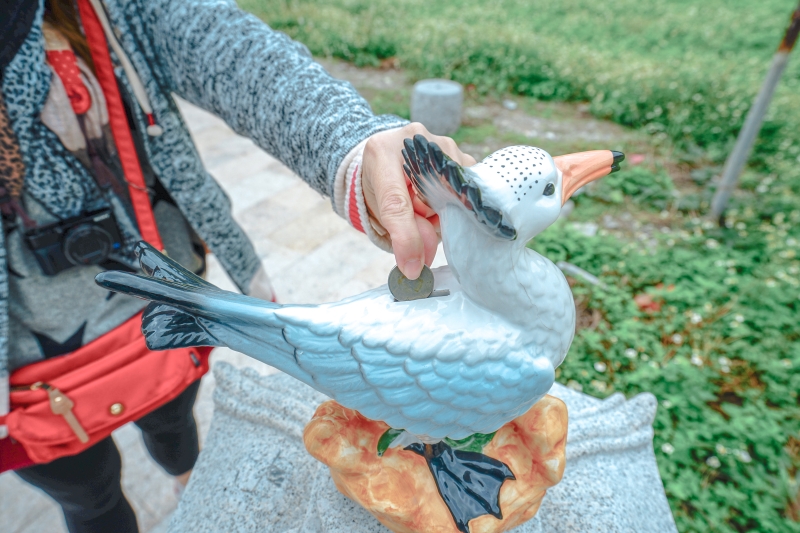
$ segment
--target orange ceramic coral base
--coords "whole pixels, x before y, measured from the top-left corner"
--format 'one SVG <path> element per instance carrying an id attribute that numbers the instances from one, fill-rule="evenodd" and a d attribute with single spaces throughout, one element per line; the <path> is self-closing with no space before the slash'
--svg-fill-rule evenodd
<path id="1" fill-rule="evenodd" d="M 387 527 L 397 533 L 459 533 L 437 490 L 435 482 L 423 456 L 398 448 L 390 448 L 381 458 L 377 454 L 378 440 L 389 427 L 383 422 L 369 420 L 353 410 L 347 409 L 333 400 L 321 404 L 304 431 L 304 441 L 307 449 L 315 458 L 326 464 L 337 487 L 343 494 L 361 505 Z M 473 519 L 469 525 L 470 533 L 500 533 L 517 527 L 535 515 L 547 489 L 560 481 L 565 467 L 565 448 L 567 432 L 567 409 L 563 401 L 547 395 L 525 414 L 500 428 L 491 442 L 483 448 L 483 453 L 506 464 L 517 479 L 505 481 L 500 491 L 500 502 L 503 520 L 486 515 Z"/>

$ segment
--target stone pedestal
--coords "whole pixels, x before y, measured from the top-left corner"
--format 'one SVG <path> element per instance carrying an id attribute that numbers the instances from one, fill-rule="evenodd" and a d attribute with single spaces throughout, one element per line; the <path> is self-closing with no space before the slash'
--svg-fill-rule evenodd
<path id="1" fill-rule="evenodd" d="M 302 441 L 303 428 L 325 396 L 283 374 L 262 376 L 251 369 L 239 370 L 222 362 L 213 369 L 218 384 L 214 394 L 215 412 L 211 429 L 188 486 L 168 528 L 170 533 L 193 531 L 237 533 L 387 533 L 387 529 L 363 509 L 338 492 L 327 468 L 307 454 Z M 659 476 L 652 447 L 652 422 L 657 405 L 654 396 L 645 393 L 627 400 L 619 393 L 602 401 L 555 384 L 550 394 L 565 401 L 569 411 L 566 469 L 561 483 L 549 489 L 535 518 L 512 531 L 516 533 L 629 532 L 671 533 L 676 531 Z"/>
<path id="2" fill-rule="evenodd" d="M 463 99 L 463 87 L 458 83 L 453 81 L 440 79 L 420 80 L 414 85 L 411 100 L 411 121 L 422 123 L 431 133 L 438 135 L 451 135 L 457 131 L 461 122 L 461 114 Z"/>

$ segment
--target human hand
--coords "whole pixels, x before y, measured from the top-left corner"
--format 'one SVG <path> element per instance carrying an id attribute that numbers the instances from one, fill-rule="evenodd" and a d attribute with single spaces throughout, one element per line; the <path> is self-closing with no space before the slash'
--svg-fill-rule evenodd
<path id="1" fill-rule="evenodd" d="M 423 264 L 430 265 L 434 258 L 439 240 L 438 229 L 438 217 L 433 210 L 419 199 L 404 172 L 402 152 L 404 139 L 420 134 L 434 142 L 450 157 L 462 166 L 471 166 L 477 162 L 474 158 L 460 151 L 454 141 L 448 137 L 433 135 L 421 123 L 412 123 L 404 127 L 375 134 L 366 143 L 362 158 L 362 188 L 368 211 L 388 233 L 399 270 L 409 279 L 419 278 Z"/>

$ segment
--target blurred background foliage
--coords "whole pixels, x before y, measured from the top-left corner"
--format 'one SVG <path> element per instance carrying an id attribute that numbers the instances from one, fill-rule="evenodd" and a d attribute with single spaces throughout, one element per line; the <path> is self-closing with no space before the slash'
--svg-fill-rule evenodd
<path id="1" fill-rule="evenodd" d="M 544 99 L 589 101 L 593 114 L 673 140 L 691 156 L 701 147 L 713 160 L 724 160 L 766 71 L 795 3 L 790 0 L 705 0 L 620 0 L 616 2 L 499 0 L 489 4 L 481 0 L 432 1 L 426 0 L 288 0 L 284 1 L 242 0 L 239 4 L 306 44 L 314 54 L 340 58 L 360 65 L 376 66 L 389 57 L 416 77 L 441 77 L 453 79 L 484 93 L 514 93 Z M 775 164 L 789 158 L 796 164 L 800 151 L 800 62 L 794 60 L 786 70 L 755 151 L 755 162 Z"/>
<path id="2" fill-rule="evenodd" d="M 603 179 L 577 198 L 571 217 L 538 237 L 532 246 L 552 259 L 571 262 L 600 277 L 602 287 L 571 279 L 579 311 L 579 331 L 569 355 L 558 371 L 559 382 L 596 396 L 647 391 L 659 398 L 654 445 L 662 478 L 679 530 L 686 532 L 800 531 L 798 489 L 800 473 L 800 201 L 800 57 L 791 58 L 723 228 L 703 218 L 720 169 L 762 81 L 796 0 L 661 0 L 590 1 L 484 0 L 240 0 L 240 5 L 307 45 L 315 55 L 340 58 L 360 66 L 402 68 L 411 78 L 446 77 L 465 84 L 469 99 L 513 97 L 531 116 L 543 111 L 542 101 L 578 102 L 593 115 L 635 129 L 634 140 L 620 140 L 620 146 L 585 146 L 661 153 L 639 165 L 623 164 L 623 171 Z M 369 97 L 374 108 L 407 116 L 408 87 Z M 456 139 L 472 143 L 497 134 L 496 127 L 484 124 L 462 128 Z M 526 140 L 513 135 L 500 138 L 511 144 Z M 558 154 L 563 145 L 538 144 Z"/>

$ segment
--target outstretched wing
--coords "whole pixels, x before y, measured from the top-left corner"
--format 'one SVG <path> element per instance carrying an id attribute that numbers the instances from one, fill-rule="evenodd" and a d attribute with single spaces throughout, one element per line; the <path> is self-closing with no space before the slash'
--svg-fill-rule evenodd
<path id="1" fill-rule="evenodd" d="M 515 228 L 504 220 L 500 210 L 483 202 L 481 191 L 471 170 L 463 167 L 444 154 L 437 144 L 429 141 L 421 135 L 415 135 L 413 139 L 405 139 L 402 152 L 405 160 L 404 169 L 422 199 L 439 214 L 447 203 L 460 205 L 473 214 L 478 224 L 496 237 L 508 240 L 515 240 L 517 234 Z"/>

